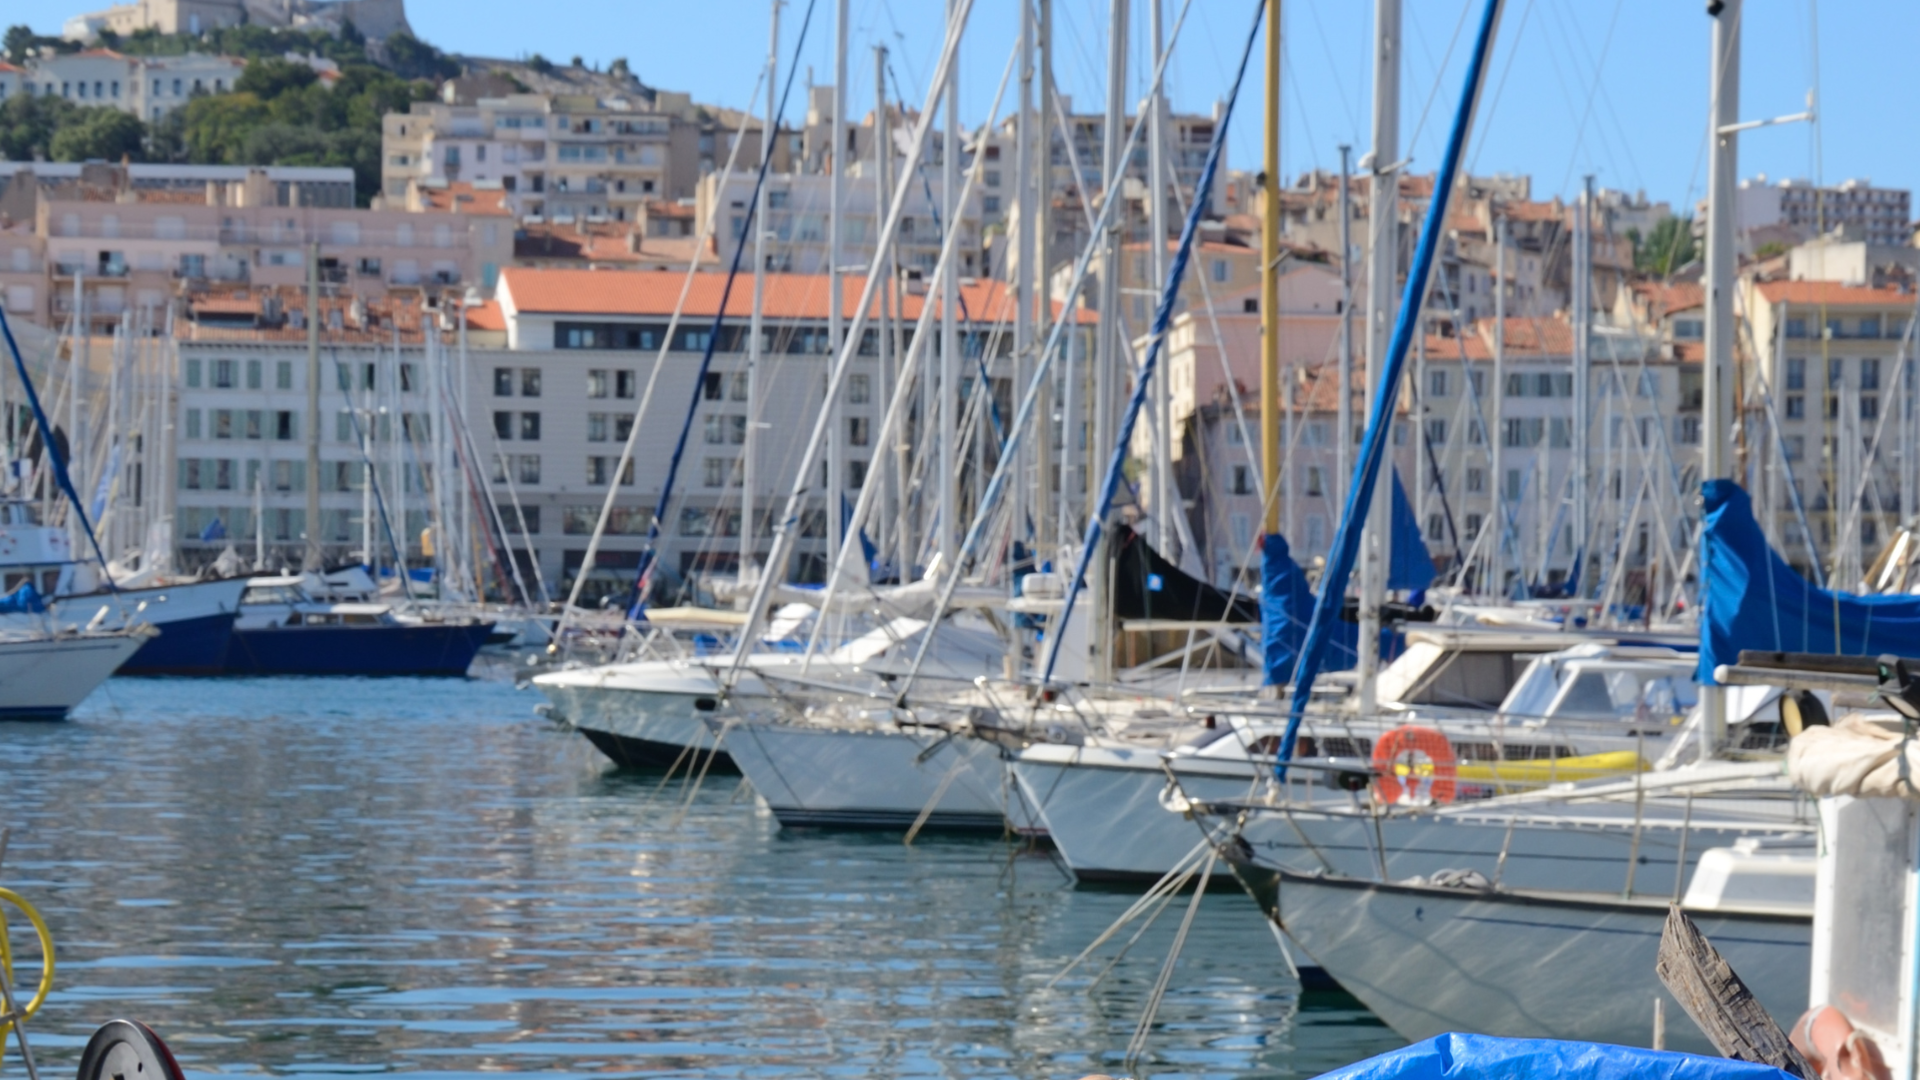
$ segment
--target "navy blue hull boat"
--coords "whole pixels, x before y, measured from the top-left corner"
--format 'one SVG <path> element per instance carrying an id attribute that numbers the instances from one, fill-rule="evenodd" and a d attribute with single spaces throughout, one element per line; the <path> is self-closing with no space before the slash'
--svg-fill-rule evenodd
<path id="1" fill-rule="evenodd" d="M 492 621 L 424 618 L 397 613 L 381 603 L 332 603 L 313 599 L 298 576 L 250 578 L 225 652 L 224 673 L 233 675 L 378 676 L 463 676 L 495 627 Z"/>
<path id="2" fill-rule="evenodd" d="M 227 647 L 225 672 L 236 675 L 363 675 L 386 676 L 463 676 L 494 627 L 492 623 L 395 623 L 376 625 L 299 625 L 233 630 Z"/>

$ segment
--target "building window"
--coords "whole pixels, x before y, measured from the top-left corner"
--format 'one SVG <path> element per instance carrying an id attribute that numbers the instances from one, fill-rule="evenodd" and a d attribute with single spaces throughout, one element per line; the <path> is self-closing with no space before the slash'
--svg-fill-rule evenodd
<path id="1" fill-rule="evenodd" d="M 1425 437 L 1428 444 L 1435 447 L 1441 447 L 1446 445 L 1447 431 L 1447 421 L 1443 418 L 1430 418 L 1425 423 Z"/>
<path id="2" fill-rule="evenodd" d="M 1428 385 L 1429 396 L 1437 398 L 1449 396 L 1448 372 L 1443 369 L 1429 370 L 1428 377 Z"/>
<path id="3" fill-rule="evenodd" d="M 704 417 L 704 441 L 710 445 L 720 445 L 725 443 L 725 422 L 728 418 L 722 415 L 713 414 Z"/>
<path id="4" fill-rule="evenodd" d="M 1788 358 L 1786 362 L 1785 389 L 1792 390 L 1804 390 L 1806 383 L 1806 360 L 1802 358 Z"/>
<path id="5" fill-rule="evenodd" d="M 213 411 L 213 439 L 230 439 L 234 437 L 234 426 L 233 411 L 222 409 Z"/>
<path id="6" fill-rule="evenodd" d="M 1307 470 L 1307 481 L 1305 494 L 1310 497 L 1319 497 L 1324 495 L 1324 485 L 1321 467 L 1315 466 L 1309 466 Z"/>
<path id="7" fill-rule="evenodd" d="M 1466 470 L 1465 486 L 1467 493 L 1484 493 L 1486 489 L 1486 479 L 1484 469 L 1473 467 Z"/>
<path id="8" fill-rule="evenodd" d="M 513 397 L 513 368 L 494 368 L 493 375 L 493 394 L 497 397 Z"/>
<path id="9" fill-rule="evenodd" d="M 724 399 L 723 377 L 721 373 L 709 372 L 703 377 L 702 388 L 702 399 L 709 401 L 719 401 Z"/>
<path id="10" fill-rule="evenodd" d="M 1231 474 L 1230 493 L 1236 495 L 1253 495 L 1253 487 L 1250 466 L 1242 464 L 1232 465 Z"/>
<path id="11" fill-rule="evenodd" d="M 494 433 L 497 440 L 507 441 L 512 439 L 513 421 L 513 413 L 506 411 L 495 411 L 493 415 Z"/>
<path id="12" fill-rule="evenodd" d="M 253 359 L 246 361 L 246 388 L 253 390 L 262 389 L 262 365 L 260 360 Z"/>
<path id="13" fill-rule="evenodd" d="M 520 391 L 522 397 L 541 397 L 541 371 L 537 368 L 521 368 Z"/>
<path id="14" fill-rule="evenodd" d="M 623 399 L 631 399 L 635 397 L 636 389 L 635 373 L 631 370 L 617 370 L 615 374 L 615 397 Z"/>
<path id="15" fill-rule="evenodd" d="M 865 374 L 854 374 L 849 377 L 847 389 L 847 402 L 854 404 L 862 404 L 870 401 L 871 393 L 871 381 L 869 376 Z"/>
<path id="16" fill-rule="evenodd" d="M 606 370 L 598 369 L 590 369 L 587 373 L 587 397 L 594 399 L 602 399 L 608 397 L 608 374 Z"/>
<path id="17" fill-rule="evenodd" d="M 735 401 L 747 401 L 749 394 L 749 375 L 745 372 L 737 372 L 732 376 L 730 398 Z"/>
<path id="18" fill-rule="evenodd" d="M 200 439 L 202 427 L 201 421 L 202 415 L 200 409 L 187 409 L 186 414 L 186 438 L 191 439 Z"/>
<path id="19" fill-rule="evenodd" d="M 858 447 L 864 447 L 870 445 L 871 425 L 870 417 L 847 417 L 848 427 L 848 445 Z"/>
<path id="20" fill-rule="evenodd" d="M 276 363 L 276 389 L 283 390 L 292 390 L 292 362 L 283 360 Z"/>
<path id="21" fill-rule="evenodd" d="M 1864 358 L 1859 361 L 1859 371 L 1858 388 L 1862 391 L 1877 391 L 1880 387 L 1880 375 L 1881 367 L 1879 358 Z"/>
<path id="22" fill-rule="evenodd" d="M 539 455 L 516 455 L 514 458 L 517 483 L 529 485 L 538 485 L 541 481 L 541 459 Z"/>
<path id="23" fill-rule="evenodd" d="M 529 411 L 520 413 L 519 438 L 524 441 L 539 441 L 541 432 L 541 413 Z"/>
<path id="24" fill-rule="evenodd" d="M 212 384 L 214 388 L 234 388 L 236 384 L 236 365 L 234 360 L 221 359 L 213 361 L 213 380 Z"/>
<path id="25" fill-rule="evenodd" d="M 1211 264 L 1212 280 L 1216 283 L 1227 283 L 1230 279 L 1230 263 L 1224 259 L 1214 259 Z"/>
<path id="26" fill-rule="evenodd" d="M 1792 420 L 1805 419 L 1805 399 L 1803 395 L 1794 394 L 1786 396 L 1784 404 L 1785 418 Z"/>
<path id="27" fill-rule="evenodd" d="M 278 441 L 294 441 L 297 437 L 297 432 L 294 412 L 290 410 L 277 410 L 274 415 L 274 438 Z"/>
<path id="28" fill-rule="evenodd" d="M 725 486 L 728 474 L 731 469 L 732 459 L 725 458 L 710 457 L 703 459 L 703 485 L 710 488 L 719 488 Z"/>
<path id="29" fill-rule="evenodd" d="M 591 442 L 602 442 L 607 441 L 608 435 L 607 413 L 589 413 L 587 427 L 587 440 Z"/>
<path id="30" fill-rule="evenodd" d="M 252 440 L 258 440 L 263 437 L 262 424 L 262 412 L 258 410 L 247 410 L 245 414 L 245 438 Z"/>

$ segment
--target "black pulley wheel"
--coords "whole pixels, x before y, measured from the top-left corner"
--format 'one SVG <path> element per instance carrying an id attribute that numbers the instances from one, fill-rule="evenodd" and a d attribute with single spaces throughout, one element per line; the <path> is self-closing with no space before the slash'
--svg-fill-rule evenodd
<path id="1" fill-rule="evenodd" d="M 166 1044 L 150 1029 L 137 1021 L 113 1020 L 99 1028 L 85 1047 L 76 1080 L 185 1080 L 181 1070 Z"/>

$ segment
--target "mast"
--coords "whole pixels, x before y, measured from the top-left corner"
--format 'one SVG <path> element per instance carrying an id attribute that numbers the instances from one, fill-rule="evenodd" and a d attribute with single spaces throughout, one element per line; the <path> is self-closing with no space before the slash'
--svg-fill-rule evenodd
<path id="1" fill-rule="evenodd" d="M 1093 389 L 1089 406 L 1093 421 L 1091 447 L 1104 448 L 1112 444 L 1114 400 L 1119 367 L 1132 345 L 1122 334 L 1120 275 L 1125 233 L 1123 184 L 1118 180 L 1126 165 L 1120 154 L 1126 137 L 1125 110 L 1126 53 L 1129 27 L 1129 0 L 1110 0 L 1107 94 L 1103 147 L 1103 179 L 1111 198 L 1121 200 L 1105 235 L 1090 237 L 1090 242 L 1102 244 L 1098 342 L 1094 358 Z M 1109 635 L 1104 631 L 1112 608 L 1111 583 L 1107 559 L 1095 556 L 1090 563 L 1089 585 L 1092 596 L 1087 639 L 1092 648 L 1090 674 L 1095 682 L 1111 682 L 1112 662 Z M 1087 506 L 1092 507 L 1097 498 L 1095 469 L 1088 468 Z"/>
<path id="2" fill-rule="evenodd" d="M 1280 406 L 1281 384 L 1278 343 L 1278 280 L 1277 269 L 1280 210 L 1278 192 L 1280 161 L 1281 0 L 1267 0 L 1265 13 L 1263 163 L 1259 176 L 1261 207 L 1261 285 L 1258 305 L 1261 322 L 1260 357 L 1260 421 L 1262 477 L 1265 487 L 1263 533 L 1270 536 L 1279 533 L 1281 502 L 1292 503 L 1291 476 L 1283 479 L 1281 471 Z"/>
<path id="3" fill-rule="evenodd" d="M 957 322 L 959 286 L 956 268 L 950 265 L 940 280 L 940 373 L 937 403 L 938 425 L 938 552 L 943 573 L 951 573 L 957 553 L 957 525 L 959 517 L 958 464 L 958 387 L 960 376 L 960 348 Z M 950 76 L 944 91 L 945 132 L 941 160 L 941 218 L 946 229 L 959 229 L 959 208 L 957 202 L 962 131 L 958 116 L 958 70 Z M 957 0 L 948 0 L 947 11 L 951 20 Z"/>
<path id="4" fill-rule="evenodd" d="M 763 320 L 767 195 L 765 182 L 758 184 L 752 221 L 753 237 L 753 283 L 747 356 L 747 399 L 741 463 L 742 473 L 740 548 L 737 571 L 740 582 L 752 581 L 756 571 L 755 548 L 758 533 L 754 523 L 757 476 L 757 448 L 756 407 L 760 399 L 759 371 L 763 345 Z M 771 0 L 766 112 L 762 130 L 761 175 L 765 176 L 777 134 L 775 125 L 780 8 L 783 0 Z M 736 242 L 745 243 L 746 237 L 739 237 Z M 618 476 L 609 481 L 618 484 Z"/>
<path id="5" fill-rule="evenodd" d="M 1401 31 L 1401 0 L 1376 0 L 1373 99 L 1373 144 L 1370 167 L 1366 374 L 1370 408 L 1379 405 L 1371 398 L 1381 392 L 1381 375 L 1395 313 L 1395 288 L 1397 283 L 1398 149 Z M 1371 715 L 1376 706 L 1375 679 L 1379 664 L 1380 609 L 1384 599 L 1390 562 L 1392 485 L 1390 472 L 1388 483 L 1375 484 L 1360 547 L 1360 603 L 1357 704 L 1360 715 Z M 1446 193 L 1435 191 L 1434 198 L 1443 212 Z"/>
<path id="6" fill-rule="evenodd" d="M 1707 239 L 1705 254 L 1705 354 L 1702 456 L 1702 480 L 1719 479 L 1731 476 L 1731 389 L 1735 333 L 1733 293 L 1736 268 L 1734 226 L 1741 35 L 1742 0 L 1718 0 L 1708 8 L 1713 20 Z M 1723 688 L 1709 683 L 1702 687 L 1701 699 L 1712 749 L 1717 750 L 1726 740 L 1726 704 Z M 1699 623 L 1705 635 L 1708 622 L 1703 613 Z M 1703 566 L 1700 580 L 1706 581 L 1707 568 Z M 1708 550 L 1703 541 L 1702 559 Z"/>
<path id="7" fill-rule="evenodd" d="M 1013 386 L 1025 386 L 1034 359 L 1031 355 L 1035 320 L 1035 257 L 1032 180 L 1034 167 L 1033 138 L 1034 21 L 1032 5 L 1022 0 L 1019 20 L 1017 114 L 1015 129 L 1015 223 L 1013 260 L 1016 267 L 1014 284 L 1016 306 L 1013 321 Z M 1030 542 L 1027 531 L 1031 476 L 1031 452 L 1024 443 L 1019 450 L 1010 498 L 1012 533 L 1015 542 Z M 1046 500 L 1042 494 L 1037 501 L 1043 506 Z"/>
<path id="8" fill-rule="evenodd" d="M 324 565 L 321 544 L 319 485 L 319 445 L 320 387 L 318 278 L 319 246 L 316 240 L 308 245 L 306 310 L 308 358 L 307 373 L 305 488 L 305 551 L 302 564 L 302 572 L 319 572 Z M 436 485 L 444 479 L 440 476 L 435 476 Z"/>
<path id="9" fill-rule="evenodd" d="M 1340 219 L 1339 232 L 1341 248 L 1341 286 L 1342 290 L 1336 396 L 1336 457 L 1334 482 L 1330 493 L 1334 503 L 1343 502 L 1351 471 L 1351 449 L 1353 440 L 1352 389 L 1351 383 L 1354 357 L 1352 323 L 1353 293 L 1350 185 L 1351 186 L 1350 146 L 1343 144 L 1339 148 L 1341 163 L 1337 208 Z"/>
<path id="10" fill-rule="evenodd" d="M 886 82 L 886 47 L 874 47 L 876 108 L 874 134 L 876 198 L 874 220 L 876 228 L 889 217 L 893 150 Z M 904 584 L 912 570 L 911 530 L 908 519 L 909 498 L 905 439 L 898 439 L 894 445 L 879 446 L 877 451 L 890 457 L 892 538 L 895 576 Z M 901 351 L 898 347 L 894 302 L 898 294 L 899 276 L 895 248 L 874 248 L 874 262 L 887 268 L 880 296 L 881 303 L 878 336 L 882 385 L 889 389 L 881 398 L 889 401 L 893 380 L 899 376 L 897 368 Z"/>
<path id="11" fill-rule="evenodd" d="M 1592 385 L 1591 336 L 1587 322 L 1590 261 L 1588 223 L 1583 191 L 1582 205 L 1574 223 L 1571 312 L 1573 336 L 1573 360 L 1574 418 L 1572 472 L 1573 512 L 1572 554 L 1575 560 L 1570 570 L 1578 584 L 1574 598 L 1586 595 L 1591 583 L 1586 572 L 1591 529 L 1590 483 L 1591 461 L 1591 395 Z"/>
<path id="12" fill-rule="evenodd" d="M 1507 516 L 1504 464 L 1505 344 L 1506 255 L 1509 223 L 1496 204 L 1494 210 L 1495 217 L 1494 336 L 1492 374 L 1492 429 L 1489 433 L 1493 495 L 1492 523 L 1496 531 L 1489 560 L 1488 579 L 1491 595 L 1505 597 L 1504 559 Z"/>
<path id="13" fill-rule="evenodd" d="M 1168 379 L 1164 373 L 1151 385 L 1154 432 L 1151 468 L 1156 542 L 1162 554 L 1179 565 L 1186 561 L 1175 553 L 1179 531 L 1173 516 L 1181 512 L 1172 469 L 1172 405 Z M 1148 288 L 1159 290 L 1168 274 L 1168 253 L 1166 219 L 1167 174 L 1164 82 L 1160 84 L 1148 101 L 1148 231 L 1152 278 Z M 1165 50 L 1161 0 L 1149 0 L 1149 29 L 1151 56 L 1157 61 Z M 1195 191 L 1194 199 L 1205 200 L 1206 193 Z"/>
<path id="14" fill-rule="evenodd" d="M 828 180 L 827 248 L 828 342 L 827 356 L 838 355 L 843 319 L 840 275 L 842 179 L 846 154 L 848 0 L 838 0 L 836 6 L 834 66 L 835 70 L 829 133 L 831 148 L 824 162 L 830 170 Z M 836 397 L 825 404 L 834 416 L 834 434 L 828 444 L 829 481 L 827 495 L 828 551 L 836 557 L 841 548 L 842 519 L 841 504 L 846 486 L 846 451 L 848 441 L 842 401 Z"/>
<path id="15" fill-rule="evenodd" d="M 1052 40 L 1052 0 L 1036 0 L 1037 60 L 1039 89 L 1032 135 L 1033 153 L 1033 202 L 1023 212 L 1023 223 L 1030 214 L 1033 221 L 1035 274 L 1038 282 L 1034 332 L 1034 341 L 1045 341 L 1052 315 L 1049 273 L 1051 266 L 1052 142 L 1053 116 L 1051 44 Z M 1055 426 L 1054 380 L 1050 377 L 1042 386 L 1039 399 L 1041 436 L 1034 441 L 1040 505 L 1048 507 L 1064 501 L 1066 487 L 1054 455 L 1055 432 L 1065 430 L 1065 423 Z M 1038 547 L 1051 555 L 1056 538 L 1056 515 L 1045 510 L 1035 515 Z"/>

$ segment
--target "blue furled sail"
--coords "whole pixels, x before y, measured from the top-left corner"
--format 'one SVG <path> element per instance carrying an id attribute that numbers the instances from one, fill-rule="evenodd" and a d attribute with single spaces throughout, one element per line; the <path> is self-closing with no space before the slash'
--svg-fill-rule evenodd
<path id="1" fill-rule="evenodd" d="M 1262 591 L 1260 599 L 1264 680 L 1267 685 L 1284 685 L 1291 680 L 1312 618 L 1316 599 L 1303 568 L 1291 557 L 1289 543 L 1278 533 L 1262 537 Z M 1357 665 L 1358 624 L 1342 621 L 1335 626 L 1326 670 L 1347 670 Z"/>
<path id="2" fill-rule="evenodd" d="M 1397 468 L 1394 473 L 1392 492 L 1391 552 L 1387 587 L 1392 590 L 1422 591 L 1429 587 L 1435 579 L 1435 567 L 1421 528 Z"/>
<path id="3" fill-rule="evenodd" d="M 1579 1080 L 1791 1080 L 1788 1073 L 1761 1063 L 1608 1044 L 1447 1033 L 1325 1073 L 1322 1080 Z"/>
<path id="4" fill-rule="evenodd" d="M 1435 178 L 1432 200 L 1426 210 L 1393 330 L 1382 364 L 1347 497 L 1295 675 L 1288 726 L 1276 759 L 1276 776 L 1283 781 L 1316 676 L 1323 669 L 1340 614 L 1346 583 L 1353 569 L 1365 514 L 1374 496 L 1412 340 L 1418 328 L 1431 271 L 1442 236 L 1449 201 L 1484 81 L 1503 0 L 1487 0 L 1478 26 L 1468 64 L 1464 88 Z"/>
<path id="5" fill-rule="evenodd" d="M 1711 684 L 1717 665 L 1736 663 L 1741 649 L 1829 654 L 1920 656 L 1920 595 L 1856 595 L 1821 588 L 1806 580 L 1771 549 L 1753 515 L 1750 495 L 1731 479 L 1710 479 L 1702 483 L 1705 517 L 1702 541 L 1701 636 L 1698 681 Z"/>

